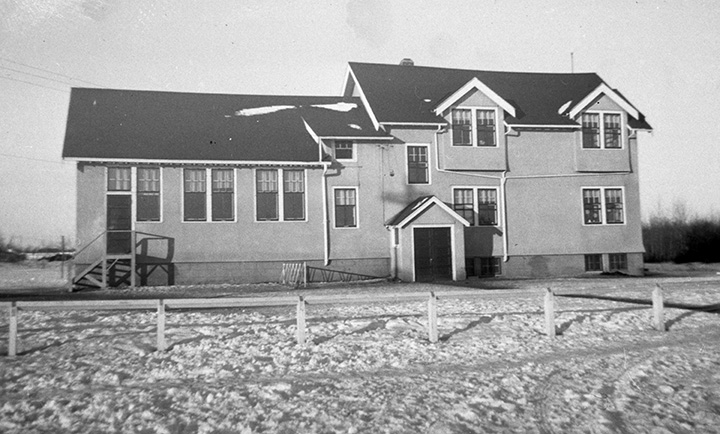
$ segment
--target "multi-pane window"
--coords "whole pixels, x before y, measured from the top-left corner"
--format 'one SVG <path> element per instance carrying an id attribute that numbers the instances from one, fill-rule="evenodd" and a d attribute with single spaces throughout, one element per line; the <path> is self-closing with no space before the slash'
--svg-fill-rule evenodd
<path id="1" fill-rule="evenodd" d="M 621 114 L 604 114 L 604 140 L 605 148 L 621 148 Z"/>
<path id="2" fill-rule="evenodd" d="M 599 119 L 600 115 L 596 113 L 586 113 L 582 115 L 582 142 L 583 148 L 591 149 L 600 148 L 600 134 Z"/>
<path id="3" fill-rule="evenodd" d="M 235 221 L 235 174 L 234 169 L 203 169 L 184 169 L 184 209 L 183 213 L 184 221 L 208 221 L 208 217 L 213 221 Z"/>
<path id="4" fill-rule="evenodd" d="M 136 172 L 137 182 L 137 198 L 136 221 L 160 221 L 160 168 L 152 168 L 138 167 Z"/>
<path id="5" fill-rule="evenodd" d="M 452 146 L 467 146 L 490 147 L 496 146 L 496 128 L 497 122 L 495 109 L 469 108 L 460 108 L 451 110 L 452 138 Z"/>
<path id="6" fill-rule="evenodd" d="M 623 253 L 617 253 L 608 255 L 609 263 L 609 271 L 623 270 L 628 270 L 627 259 L 627 254 Z"/>
<path id="7" fill-rule="evenodd" d="M 453 189 L 453 209 L 473 226 L 478 225 L 498 225 L 498 219 L 497 188 L 480 188 L 474 187 L 472 188 L 459 188 Z"/>
<path id="8" fill-rule="evenodd" d="M 585 271 L 589 272 L 596 271 L 602 271 L 603 269 L 602 258 L 602 254 L 586 254 L 585 257 Z"/>
<path id="9" fill-rule="evenodd" d="M 256 217 L 258 221 L 274 221 L 279 220 L 278 178 L 278 170 L 256 170 Z"/>
<path id="10" fill-rule="evenodd" d="M 477 140 L 477 146 L 484 146 L 495 147 L 495 110 L 484 110 L 478 109 L 476 112 Z"/>
<path id="11" fill-rule="evenodd" d="M 453 209 L 471 225 L 475 225 L 474 197 L 474 193 L 473 189 L 454 189 L 453 194 Z"/>
<path id="12" fill-rule="evenodd" d="M 500 258 L 492 257 L 482 257 L 478 259 L 479 264 L 476 264 L 475 272 L 478 276 L 483 277 L 490 277 L 502 274 L 501 273 L 501 263 Z"/>
<path id="13" fill-rule="evenodd" d="M 407 146 L 408 182 L 410 184 L 429 184 L 429 171 L 428 148 L 427 146 Z"/>
<path id="14" fill-rule="evenodd" d="M 206 207 L 206 169 L 184 169 L 184 221 L 205 221 L 207 216 Z"/>
<path id="15" fill-rule="evenodd" d="M 497 189 L 478 189 L 478 225 L 497 225 Z"/>
<path id="16" fill-rule="evenodd" d="M 584 223 L 589 225 L 600 224 L 620 224 L 624 223 L 623 192 L 621 188 L 585 188 L 582 190 L 583 200 L 583 205 Z"/>
<path id="17" fill-rule="evenodd" d="M 300 221 L 305 219 L 305 170 L 289 169 L 284 170 L 276 169 L 257 169 L 256 174 L 256 221 Z"/>
<path id="18" fill-rule="evenodd" d="M 284 180 L 284 220 L 304 220 L 305 216 L 305 212 L 304 199 L 305 191 L 304 170 L 283 170 Z"/>
<path id="19" fill-rule="evenodd" d="M 335 228 L 352 228 L 357 227 L 357 190 L 354 188 L 335 188 L 334 192 Z"/>
<path id="20" fill-rule="evenodd" d="M 582 128 L 582 147 L 586 149 L 618 149 L 622 148 L 622 116 L 618 113 L 584 113 L 581 118 Z"/>
<path id="21" fill-rule="evenodd" d="M 131 167 L 108 167 L 107 172 L 107 191 L 131 191 Z"/>
<path id="22" fill-rule="evenodd" d="M 452 127 L 453 145 L 458 146 L 473 146 L 472 127 L 472 111 L 469 109 L 454 109 L 452 112 Z"/>
<path id="23" fill-rule="evenodd" d="M 335 150 L 335 158 L 338 160 L 354 160 L 354 145 L 352 141 L 336 141 L 334 146 Z"/>
<path id="24" fill-rule="evenodd" d="M 230 221 L 234 220 L 234 169 L 212 169 L 212 221 Z"/>

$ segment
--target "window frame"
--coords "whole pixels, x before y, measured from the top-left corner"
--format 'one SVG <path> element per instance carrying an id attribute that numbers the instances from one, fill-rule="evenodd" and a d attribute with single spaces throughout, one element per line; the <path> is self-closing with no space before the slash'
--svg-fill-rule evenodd
<path id="1" fill-rule="evenodd" d="M 623 186 L 583 186 L 580 193 L 581 211 L 581 217 L 583 226 L 593 227 L 602 226 L 623 226 L 627 224 L 627 214 L 625 190 Z M 584 190 L 600 190 L 600 222 L 596 223 L 587 223 L 585 216 Z M 622 198 L 621 204 L 622 208 L 622 222 L 607 222 L 607 201 L 606 190 L 620 190 Z"/>
<path id="2" fill-rule="evenodd" d="M 586 273 L 596 273 L 604 271 L 604 265 L 603 254 L 584 254 L 584 268 Z M 592 264 L 595 259 L 600 267 L 596 269 L 592 269 L 588 266 Z"/>
<path id="3" fill-rule="evenodd" d="M 621 271 L 628 271 L 628 262 L 627 253 L 608 253 L 608 272 Z M 620 263 L 622 265 L 619 267 L 612 265 Z"/>
<path id="4" fill-rule="evenodd" d="M 181 223 L 194 224 L 210 223 L 221 224 L 234 223 L 238 222 L 237 203 L 238 168 L 234 167 L 226 167 L 218 166 L 216 167 L 183 167 L 180 176 L 180 180 L 182 187 L 180 190 L 181 202 L 180 212 L 181 214 Z M 218 220 L 213 219 L 212 206 L 212 170 L 233 170 L 233 185 L 232 203 L 233 220 L 228 219 Z M 185 170 L 205 170 L 205 220 L 185 220 Z"/>
<path id="5" fill-rule="evenodd" d="M 499 187 L 489 186 L 479 186 L 451 186 L 451 202 L 453 211 L 457 212 L 455 208 L 455 190 L 472 190 L 472 197 L 473 201 L 472 205 L 473 221 L 469 222 L 471 227 L 501 227 L 500 204 L 501 200 Z M 495 190 L 495 224 L 480 224 L 480 217 L 479 219 L 480 209 L 479 197 L 478 195 L 480 190 Z M 463 216 L 458 213 L 461 217 Z"/>
<path id="6" fill-rule="evenodd" d="M 334 229 L 343 230 L 354 230 L 360 228 L 360 215 L 359 208 L 360 204 L 359 195 L 359 186 L 332 186 L 332 224 Z M 337 226 L 336 199 L 336 190 L 355 190 L 355 226 Z"/>
<path id="7" fill-rule="evenodd" d="M 468 147 L 485 149 L 490 148 L 499 148 L 501 140 L 499 124 L 500 117 L 499 108 L 491 106 L 458 106 L 450 109 L 450 130 L 451 134 L 450 136 L 451 146 L 461 148 L 470 148 Z M 471 110 L 471 125 L 470 123 L 471 140 L 471 144 L 455 144 L 453 128 L 453 112 L 456 110 Z M 478 111 L 492 111 L 494 114 L 495 123 L 494 124 L 494 145 L 479 145 L 477 135 L 478 131 L 477 114 Z"/>
<path id="8" fill-rule="evenodd" d="M 289 223 L 308 222 L 308 174 L 306 168 L 298 167 L 286 167 L 282 168 L 272 167 L 258 167 L 253 169 L 252 173 L 253 191 L 253 223 L 269 224 L 285 222 Z M 278 208 L 278 218 L 273 220 L 258 220 L 257 208 L 258 204 L 257 173 L 263 170 L 269 170 L 278 172 L 278 200 L 277 204 Z M 294 171 L 303 171 L 303 219 L 286 219 L 284 206 L 285 186 L 285 170 Z"/>
<path id="9" fill-rule="evenodd" d="M 335 140 L 333 143 L 333 155 L 335 159 L 340 162 L 357 162 L 357 147 L 355 142 L 351 140 Z M 344 145 L 348 144 L 352 147 L 350 149 L 351 151 L 351 158 L 339 158 L 337 155 L 337 146 L 340 144 Z"/>
<path id="10" fill-rule="evenodd" d="M 430 144 L 424 144 L 406 143 L 404 152 L 405 156 L 405 166 L 406 178 L 405 176 L 406 185 L 432 185 L 431 170 L 431 165 Z M 409 153 L 410 147 L 423 147 L 426 149 L 427 163 L 427 182 L 410 182 L 410 162 Z"/>
<path id="11" fill-rule="evenodd" d="M 625 149 L 627 137 L 625 125 L 627 125 L 626 117 L 624 112 L 615 110 L 587 110 L 579 115 L 579 122 L 581 127 L 580 132 L 580 145 L 581 149 L 590 151 L 605 150 L 620 150 Z M 598 134 L 599 146 L 597 147 L 585 147 L 584 140 L 583 141 L 584 132 L 582 119 L 585 114 L 595 114 L 599 116 Z M 607 147 L 605 140 L 605 115 L 620 115 L 620 130 L 619 147 Z"/>
<path id="12" fill-rule="evenodd" d="M 163 220 L 163 172 L 162 167 L 156 166 L 139 166 L 134 168 L 134 172 L 133 177 L 136 183 L 135 194 L 135 200 L 133 204 L 134 210 L 135 221 L 142 223 L 161 223 Z M 139 173 L 139 169 L 158 169 L 158 190 L 157 194 L 158 198 L 158 220 L 141 220 L 138 218 L 139 206 L 139 198 L 141 194 L 146 194 L 146 192 L 140 192 L 138 179 Z"/>

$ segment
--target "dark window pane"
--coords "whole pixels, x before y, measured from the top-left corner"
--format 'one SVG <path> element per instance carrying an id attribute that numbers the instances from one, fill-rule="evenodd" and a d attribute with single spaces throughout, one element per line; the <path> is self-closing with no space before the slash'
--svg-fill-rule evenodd
<path id="1" fill-rule="evenodd" d="M 284 197 L 284 220 L 304 220 L 304 193 L 286 193 Z"/>
<path id="2" fill-rule="evenodd" d="M 610 224 L 621 224 L 624 222 L 623 211 L 622 189 L 605 189 L 606 222 Z"/>
<path id="3" fill-rule="evenodd" d="M 475 225 L 475 220 L 474 216 L 473 189 L 455 189 L 454 194 L 453 209 L 460 215 L 467 220 L 470 225 Z"/>
<path id="4" fill-rule="evenodd" d="M 256 217 L 258 221 L 275 221 L 279 219 L 278 192 L 278 170 L 256 170 L 257 195 L 256 202 Z"/>
<path id="5" fill-rule="evenodd" d="M 627 254 L 621 253 L 623 254 L 609 254 L 609 268 L 611 271 L 618 270 L 627 270 Z"/>
<path id="6" fill-rule="evenodd" d="M 231 221 L 234 217 L 234 173 L 233 169 L 212 169 L 212 221 Z"/>
<path id="7" fill-rule="evenodd" d="M 138 192 L 137 197 L 137 221 L 160 221 L 160 197 L 159 193 L 142 193 Z"/>
<path id="8" fill-rule="evenodd" d="M 604 114 L 604 140 L 605 148 L 621 148 L 621 115 L 617 114 Z"/>
<path id="9" fill-rule="evenodd" d="M 206 220 L 206 196 L 204 192 L 202 193 L 185 193 L 184 200 L 184 220 L 189 221 L 202 221 Z"/>
<path id="10" fill-rule="evenodd" d="M 456 109 L 452 111 L 452 124 L 453 146 L 472 146 L 472 111 L 468 109 Z"/>
<path id="11" fill-rule="evenodd" d="M 602 254 L 590 254 L 585 256 L 585 271 L 602 271 Z"/>
<path id="12" fill-rule="evenodd" d="M 353 189 L 335 189 L 335 227 L 357 227 L 356 214 L 356 191 Z"/>
<path id="13" fill-rule="evenodd" d="M 335 141 L 335 158 L 339 160 L 353 160 L 353 142 L 349 141 Z"/>

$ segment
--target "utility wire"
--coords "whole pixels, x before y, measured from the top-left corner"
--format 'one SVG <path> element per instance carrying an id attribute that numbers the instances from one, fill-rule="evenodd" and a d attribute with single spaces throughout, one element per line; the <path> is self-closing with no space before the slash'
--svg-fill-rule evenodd
<path id="1" fill-rule="evenodd" d="M 60 92 L 64 93 L 68 93 L 71 91 L 67 90 L 63 90 L 52 87 L 39 84 L 28 81 L 10 77 L 4 76 L 0 76 L 0 78 L 6 79 L 31 85 Z"/>
<path id="2" fill-rule="evenodd" d="M 0 153 L 0 156 L 19 159 L 30 160 L 34 161 L 51 163 L 64 165 L 66 163 L 63 161 L 55 161 L 51 160 L 20 156 L 8 154 Z"/>
<path id="3" fill-rule="evenodd" d="M 19 62 L 9 59 L 0 56 L 0 60 L 1 60 L 22 66 L 54 75 L 66 78 L 72 80 L 88 84 L 99 87 L 104 87 L 104 86 L 91 82 L 77 78 L 62 74 L 58 73 L 48 70 L 36 67 Z"/>
<path id="4" fill-rule="evenodd" d="M 2 69 L 22 74 L 25 74 L 34 77 L 42 79 L 47 80 L 66 85 L 73 86 L 73 84 L 68 82 L 46 77 L 39 75 L 11 68 L 10 68 L 0 65 L 0 69 Z"/>

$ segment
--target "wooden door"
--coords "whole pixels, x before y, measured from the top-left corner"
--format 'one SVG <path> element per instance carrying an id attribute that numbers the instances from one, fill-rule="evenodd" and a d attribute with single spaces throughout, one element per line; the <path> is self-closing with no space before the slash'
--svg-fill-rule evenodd
<path id="1" fill-rule="evenodd" d="M 415 281 L 428 281 L 448 279 L 452 279 L 452 259 L 451 228 L 414 228 L 414 255 L 415 277 Z"/>

